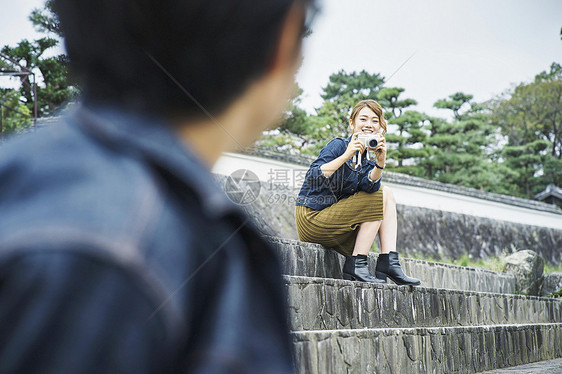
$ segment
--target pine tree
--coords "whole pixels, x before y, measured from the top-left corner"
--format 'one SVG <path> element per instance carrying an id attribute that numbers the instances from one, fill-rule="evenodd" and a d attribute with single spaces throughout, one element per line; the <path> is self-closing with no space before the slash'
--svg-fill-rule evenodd
<path id="1" fill-rule="evenodd" d="M 534 81 L 530 83 L 521 83 L 502 97 L 497 98 L 489 103 L 492 113 L 493 122 L 500 128 L 507 141 L 502 157 L 505 165 L 513 168 L 514 172 L 508 175 L 505 182 L 516 187 L 515 194 L 529 198 L 541 191 L 551 183 L 562 187 L 562 66 L 557 63 L 553 63 L 548 71 L 544 71 L 536 75 Z"/>
<path id="2" fill-rule="evenodd" d="M 348 73 L 342 70 L 337 73 L 330 75 L 328 84 L 322 90 L 321 96 L 324 100 L 323 105 L 317 109 L 317 116 L 329 126 L 330 131 L 329 136 L 347 136 L 349 132 L 349 128 L 348 121 L 351 110 L 360 100 L 369 99 L 376 99 L 381 86 L 384 82 L 384 78 L 379 74 L 371 74 L 365 71 Z"/>
<path id="3" fill-rule="evenodd" d="M 406 173 L 411 175 L 422 176 L 424 171 L 419 165 L 420 159 L 425 157 L 426 153 L 422 146 L 427 134 L 423 129 L 425 119 L 425 115 L 416 111 L 405 109 L 418 103 L 414 100 L 409 98 L 405 99 L 399 97 L 404 92 L 404 88 L 383 88 L 378 92 L 379 103 L 388 110 L 385 114 L 389 127 L 389 131 L 386 136 L 388 151 L 388 158 L 391 164 L 394 160 L 396 163 L 394 171 Z"/>
<path id="4" fill-rule="evenodd" d="M 430 135 L 426 141 L 426 147 L 433 148 L 426 151 L 430 158 L 423 163 L 426 171 L 433 173 L 433 178 L 446 183 L 451 183 L 491 191 L 497 191 L 498 176 L 496 172 L 496 167 L 492 155 L 495 150 L 494 139 L 494 130 L 489 121 L 489 115 L 485 112 L 485 108 L 471 101 L 473 96 L 458 92 L 445 99 L 437 100 L 435 107 L 452 111 L 453 119 L 449 122 L 442 120 L 430 119 Z"/>
<path id="5" fill-rule="evenodd" d="M 62 34 L 57 16 L 53 10 L 53 0 L 48 0 L 44 9 L 35 9 L 30 16 L 30 20 L 39 31 L 47 34 L 47 36 L 31 41 L 24 39 L 15 46 L 4 46 L 0 51 L 6 58 L 1 59 L 0 69 L 7 71 L 20 71 L 22 66 L 25 70 L 35 73 L 37 86 L 38 116 L 48 115 L 65 103 L 75 97 L 77 93 L 76 87 L 71 85 L 69 77 L 67 56 L 63 54 L 47 57 L 49 51 L 58 46 Z M 15 78 L 19 84 L 19 96 L 15 103 L 18 108 L 21 102 L 28 108 L 29 112 L 33 113 L 34 102 L 33 87 L 33 79 L 31 75 L 20 75 Z M 7 128 L 13 131 L 29 126 L 31 122 L 20 115 L 21 123 Z M 5 106 L 5 110 L 11 110 Z"/>

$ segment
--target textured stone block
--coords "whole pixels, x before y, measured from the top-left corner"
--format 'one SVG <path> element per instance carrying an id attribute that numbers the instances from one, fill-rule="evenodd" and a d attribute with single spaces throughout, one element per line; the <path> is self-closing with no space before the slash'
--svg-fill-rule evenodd
<path id="1" fill-rule="evenodd" d="M 553 272 L 555 273 L 548 274 L 543 277 L 543 282 L 542 286 L 541 295 L 550 295 L 562 289 L 562 273 L 558 272 Z"/>
<path id="2" fill-rule="evenodd" d="M 307 343 L 311 345 L 309 352 L 317 348 L 320 365 L 316 366 L 301 363 L 308 358 L 300 355 L 304 350 L 296 350 L 295 360 L 299 373 L 314 374 L 353 372 L 352 373 L 473 373 L 554 358 L 562 356 L 562 323 L 544 324 L 503 325 L 454 327 L 412 328 L 312 331 L 293 332 L 293 338 L 297 347 Z"/>
<path id="3" fill-rule="evenodd" d="M 291 330 L 347 329 L 451 326 L 562 322 L 562 300 L 540 297 L 430 288 L 372 284 L 342 280 L 289 276 L 285 276 L 290 314 Z"/>
<path id="4" fill-rule="evenodd" d="M 524 294 L 533 295 L 539 295 L 541 287 L 544 267 L 544 260 L 535 252 L 531 250 L 521 250 L 505 258 L 505 271 L 514 275 L 516 280 L 516 290 Z"/>
<path id="5" fill-rule="evenodd" d="M 405 273 L 421 280 L 424 287 L 444 288 L 487 292 L 510 293 L 515 293 L 515 277 L 511 274 L 498 273 L 482 269 L 477 269 L 440 263 L 402 258 L 400 260 Z M 338 279 L 342 279 L 342 268 L 345 258 L 331 249 L 327 249 L 317 244 L 301 242 L 296 240 L 266 237 L 277 248 L 281 261 L 283 274 Z M 376 264 L 377 254 L 370 253 L 369 258 L 370 271 L 374 274 Z"/>

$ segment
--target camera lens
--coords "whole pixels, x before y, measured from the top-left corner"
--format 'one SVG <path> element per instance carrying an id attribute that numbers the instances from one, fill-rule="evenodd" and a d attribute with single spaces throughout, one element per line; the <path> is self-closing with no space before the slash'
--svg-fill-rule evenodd
<path id="1" fill-rule="evenodd" d="M 371 148 L 375 148 L 378 144 L 378 143 L 377 139 L 373 138 L 371 139 L 369 139 L 368 143 L 368 147 Z"/>

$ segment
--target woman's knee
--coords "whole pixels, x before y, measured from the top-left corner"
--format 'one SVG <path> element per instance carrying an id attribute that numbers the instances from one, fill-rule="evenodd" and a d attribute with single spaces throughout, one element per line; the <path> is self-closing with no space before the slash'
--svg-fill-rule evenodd
<path id="1" fill-rule="evenodd" d="M 389 187 L 385 186 L 382 187 L 383 195 L 383 202 L 386 204 L 390 203 L 391 204 L 395 205 L 396 203 L 396 201 L 394 195 L 392 191 Z"/>

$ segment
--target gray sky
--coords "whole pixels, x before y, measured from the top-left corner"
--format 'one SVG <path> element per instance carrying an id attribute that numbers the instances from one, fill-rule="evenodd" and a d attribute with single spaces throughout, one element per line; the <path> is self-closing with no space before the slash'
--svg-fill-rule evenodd
<path id="1" fill-rule="evenodd" d="M 404 96 L 419 101 L 416 109 L 435 115 L 446 115 L 432 106 L 435 101 L 458 91 L 473 94 L 478 102 L 486 100 L 523 81 L 529 81 L 539 72 L 547 69 L 552 62 L 562 63 L 562 42 L 559 37 L 562 24 L 562 0 L 323 0 L 321 4 L 323 9 L 317 18 L 312 36 L 306 40 L 303 65 L 296 79 L 304 90 L 303 106 L 310 112 L 321 104 L 320 89 L 327 83 L 329 75 L 342 69 L 348 72 L 365 70 L 371 73 L 380 73 L 388 78 L 411 56 L 410 60 L 389 80 L 387 86 L 405 87 Z M 7 44 L 14 45 L 22 39 L 38 37 L 27 18 L 33 8 L 42 6 L 43 0 L 25 0 L 11 1 L 3 0 L 0 16 L 0 46 Z"/>
<path id="2" fill-rule="evenodd" d="M 28 16 L 34 8 L 43 8 L 44 0 L 20 0 L 14 1 L 4 0 L 0 0 L 0 48 L 8 44 L 13 46 L 21 40 L 25 38 L 30 39 L 40 37 L 34 30 L 31 24 L 28 20 Z"/>

